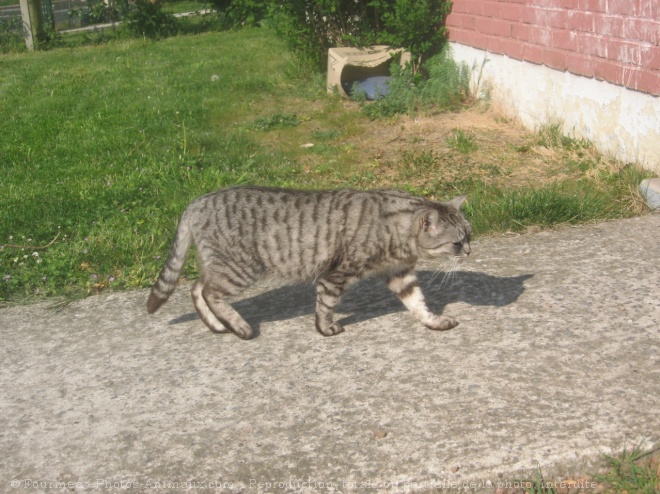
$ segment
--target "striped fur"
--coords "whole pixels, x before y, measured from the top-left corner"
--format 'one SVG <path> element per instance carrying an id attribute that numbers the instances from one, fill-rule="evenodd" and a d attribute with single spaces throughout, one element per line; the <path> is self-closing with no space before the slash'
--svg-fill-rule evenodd
<path id="1" fill-rule="evenodd" d="M 397 191 L 301 191 L 252 187 L 235 187 L 214 192 L 201 197 L 190 204 L 183 214 L 167 259 L 147 302 L 148 313 L 154 313 L 174 291 L 191 242 L 197 247 L 202 275 L 192 288 L 193 303 L 202 321 L 213 331 L 224 332 L 229 330 L 245 340 L 253 336 L 253 330 L 226 300 L 264 277 L 276 277 L 294 281 L 315 281 L 317 294 L 316 329 L 324 336 L 339 334 L 344 329 L 333 320 L 334 311 L 346 290 L 354 282 L 367 276 L 378 276 L 384 279 L 418 320 L 430 329 L 447 330 L 458 323 L 449 317 L 435 315 L 428 310 L 414 272 L 417 259 L 470 254 L 470 226 L 459 211 L 465 195 L 446 203 L 438 203 Z"/>

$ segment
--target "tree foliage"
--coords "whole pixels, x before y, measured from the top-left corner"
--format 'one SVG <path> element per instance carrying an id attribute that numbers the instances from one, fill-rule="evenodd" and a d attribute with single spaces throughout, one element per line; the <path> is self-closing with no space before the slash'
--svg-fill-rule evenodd
<path id="1" fill-rule="evenodd" d="M 231 24 L 255 24 L 267 17 L 292 48 L 321 68 L 325 62 L 328 48 L 339 46 L 366 46 L 376 44 L 385 44 L 408 49 L 413 57 L 413 72 L 419 68 L 424 59 L 439 51 L 445 40 L 445 20 L 451 9 L 451 0 L 212 0 L 218 12 L 231 20 Z"/>

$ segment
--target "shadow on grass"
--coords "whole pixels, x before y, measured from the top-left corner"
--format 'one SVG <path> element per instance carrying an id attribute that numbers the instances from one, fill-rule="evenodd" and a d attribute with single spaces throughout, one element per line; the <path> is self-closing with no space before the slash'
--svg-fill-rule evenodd
<path id="1" fill-rule="evenodd" d="M 512 277 L 499 277 L 477 272 L 461 271 L 453 273 L 451 282 L 442 282 L 446 273 L 430 271 L 421 271 L 417 274 L 429 308 L 434 312 L 440 314 L 449 303 L 462 302 L 475 306 L 505 306 L 516 302 L 525 289 L 524 282 L 534 275 L 528 274 Z M 315 290 L 311 284 L 299 284 L 281 287 L 232 303 L 232 305 L 254 329 L 257 336 L 260 331 L 260 325 L 265 322 L 286 320 L 305 315 L 315 314 Z M 405 307 L 383 282 L 377 279 L 365 279 L 354 285 L 344 297 L 337 311 L 339 323 L 346 326 L 393 313 L 406 311 Z M 171 320 L 168 324 L 173 325 L 197 319 L 198 315 L 192 312 Z"/>

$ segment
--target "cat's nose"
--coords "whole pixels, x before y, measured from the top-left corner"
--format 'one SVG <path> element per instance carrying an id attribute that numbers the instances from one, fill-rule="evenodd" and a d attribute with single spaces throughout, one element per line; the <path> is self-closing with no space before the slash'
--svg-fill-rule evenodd
<path id="1" fill-rule="evenodd" d="M 471 252 L 471 249 L 469 243 L 468 244 L 467 242 L 463 244 L 463 250 L 465 253 L 465 254 L 469 256 Z"/>

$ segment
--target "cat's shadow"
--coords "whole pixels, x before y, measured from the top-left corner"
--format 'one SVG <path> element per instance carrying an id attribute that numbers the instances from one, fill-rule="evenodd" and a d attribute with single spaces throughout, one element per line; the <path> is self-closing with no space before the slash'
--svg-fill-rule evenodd
<path id="1" fill-rule="evenodd" d="M 446 280 L 444 272 L 426 271 L 418 271 L 417 275 L 429 307 L 434 313 L 441 314 L 447 304 L 461 302 L 476 306 L 504 306 L 514 303 L 525 290 L 524 282 L 534 275 L 528 274 L 511 277 L 497 277 L 478 272 L 460 271 L 452 273 L 451 280 Z M 261 323 L 269 321 L 279 321 L 315 313 L 315 290 L 311 284 L 300 284 L 280 287 L 254 296 L 233 302 L 232 305 L 252 327 L 258 336 Z M 381 316 L 407 310 L 404 306 L 382 281 L 377 279 L 366 279 L 352 286 L 344 297 L 337 311 L 337 321 L 345 326 Z M 189 313 L 168 321 L 170 325 L 198 319 L 197 313 Z"/>

